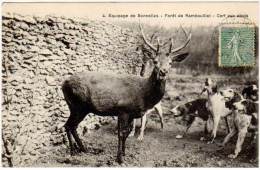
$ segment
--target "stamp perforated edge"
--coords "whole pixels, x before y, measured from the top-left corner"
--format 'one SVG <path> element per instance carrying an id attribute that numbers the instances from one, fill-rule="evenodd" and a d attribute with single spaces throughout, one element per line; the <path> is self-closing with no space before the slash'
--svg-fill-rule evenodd
<path id="1" fill-rule="evenodd" d="M 219 40 L 218 45 L 218 66 L 224 68 L 232 68 L 233 66 L 233 68 L 237 67 L 235 68 L 242 67 L 254 67 L 256 64 L 256 53 L 255 49 L 256 44 L 255 40 L 256 42 L 256 28 L 257 28 L 255 24 L 254 23 L 248 24 L 249 23 L 243 24 L 236 24 L 228 23 L 226 24 L 224 23 L 220 26 L 219 27 L 218 31 L 219 29 L 218 42 Z M 254 62 L 250 64 L 241 65 L 229 66 L 225 65 L 221 65 L 221 28 L 223 27 L 252 27 L 254 30 L 253 38 L 254 40 L 253 50 L 253 54 L 255 58 L 254 57 Z"/>

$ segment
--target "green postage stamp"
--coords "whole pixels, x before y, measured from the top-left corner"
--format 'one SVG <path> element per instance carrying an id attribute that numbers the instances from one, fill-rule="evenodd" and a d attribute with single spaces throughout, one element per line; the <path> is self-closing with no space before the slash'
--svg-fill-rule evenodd
<path id="1" fill-rule="evenodd" d="M 255 64 L 255 26 L 253 25 L 227 25 L 220 27 L 219 34 L 219 60 L 218 62 L 219 66 L 226 67 L 235 67 L 254 66 Z"/>

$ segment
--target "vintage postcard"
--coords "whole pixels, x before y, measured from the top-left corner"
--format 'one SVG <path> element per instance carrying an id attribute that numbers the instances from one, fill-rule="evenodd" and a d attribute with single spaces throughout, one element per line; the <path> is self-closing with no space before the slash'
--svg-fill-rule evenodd
<path id="1" fill-rule="evenodd" d="M 258 50 L 259 40 L 259 10 L 257 1 L 245 2 L 241 1 L 227 2 L 156 2 L 90 2 L 46 2 L 42 3 L 28 2 L 2 2 L 2 98 L 1 132 L 2 138 L 1 167 L 246 167 L 259 167 L 258 126 L 258 82 L 259 54 Z"/>

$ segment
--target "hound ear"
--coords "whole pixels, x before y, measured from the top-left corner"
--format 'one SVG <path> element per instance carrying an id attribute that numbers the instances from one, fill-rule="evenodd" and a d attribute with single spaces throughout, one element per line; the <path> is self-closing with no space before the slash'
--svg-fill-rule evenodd
<path id="1" fill-rule="evenodd" d="M 257 109 L 258 105 L 258 104 L 248 100 L 244 101 L 243 100 L 242 104 L 245 105 L 246 110 L 246 114 L 251 115 L 256 112 L 257 112 L 258 107 Z"/>
<path id="2" fill-rule="evenodd" d="M 192 116 L 196 116 L 195 117 L 199 116 L 197 111 L 194 112 L 189 114 Z"/>
<path id="3" fill-rule="evenodd" d="M 212 91 L 213 93 L 217 93 L 218 91 L 218 87 L 219 86 L 216 85 L 212 86 Z"/>
<path id="4" fill-rule="evenodd" d="M 237 102 L 243 99 L 242 98 L 237 92 L 234 92 L 234 97 L 232 101 Z"/>
<path id="5" fill-rule="evenodd" d="M 187 112 L 187 108 L 184 104 L 182 107 L 181 105 L 179 109 L 182 113 L 186 113 Z"/>
<path id="6" fill-rule="evenodd" d="M 172 62 L 181 62 L 189 56 L 189 53 L 184 53 L 182 54 L 178 54 L 172 57 Z"/>

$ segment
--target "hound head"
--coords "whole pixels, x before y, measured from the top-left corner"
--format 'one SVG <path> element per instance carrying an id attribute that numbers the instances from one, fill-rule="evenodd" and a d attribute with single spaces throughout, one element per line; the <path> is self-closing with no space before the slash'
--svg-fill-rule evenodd
<path id="1" fill-rule="evenodd" d="M 220 94 L 224 97 L 225 101 L 229 101 L 235 97 L 235 91 L 232 89 L 224 89 L 226 90 L 222 90 L 221 89 Z"/>
<path id="2" fill-rule="evenodd" d="M 253 92 L 254 91 L 258 91 L 258 89 L 257 85 L 253 84 L 252 87 Z"/>
<path id="3" fill-rule="evenodd" d="M 170 111 L 172 114 L 173 112 L 174 117 L 178 117 L 183 115 L 187 110 L 184 106 L 185 105 L 179 105 L 175 107 L 171 110 Z"/>
<path id="4" fill-rule="evenodd" d="M 245 105 L 246 106 L 245 100 L 243 101 L 235 102 L 233 105 L 235 109 L 236 110 L 240 112 L 244 111 L 245 113 L 246 109 Z"/>
<path id="5" fill-rule="evenodd" d="M 249 115 L 254 115 L 252 114 L 259 112 L 257 111 L 258 109 L 258 103 L 256 103 L 250 100 L 245 99 L 243 100 L 242 100 L 238 102 L 236 102 L 233 104 L 236 111 L 245 113 Z"/>
<path id="6" fill-rule="evenodd" d="M 206 78 L 204 85 L 204 87 L 202 92 L 202 94 L 205 90 L 209 95 L 217 93 L 218 89 L 217 85 L 213 82 L 211 78 Z"/>
<path id="7" fill-rule="evenodd" d="M 252 91 L 250 97 L 251 99 L 255 101 L 258 100 L 258 89 L 257 85 L 253 84 L 251 87 Z"/>
<path id="8" fill-rule="evenodd" d="M 189 110 L 186 105 L 179 105 L 175 107 L 170 111 L 173 113 L 175 120 L 178 124 L 180 124 L 184 126 L 187 126 L 192 123 L 196 116 L 197 116 L 196 113 L 192 114 L 194 113 L 189 113 Z"/>

